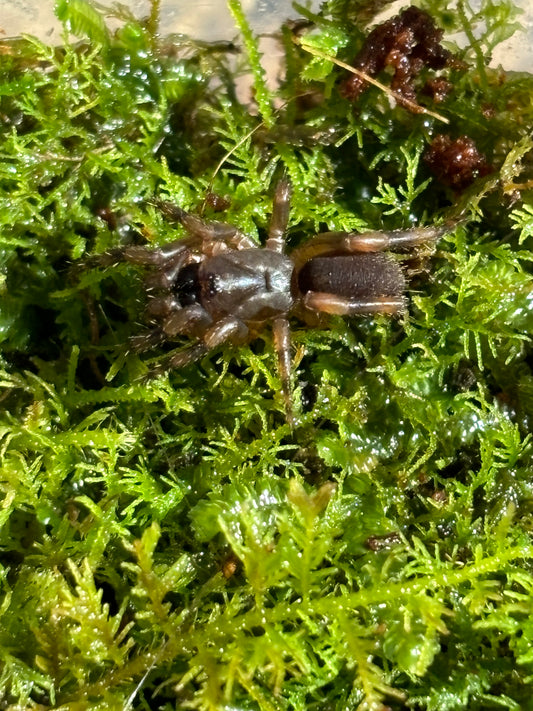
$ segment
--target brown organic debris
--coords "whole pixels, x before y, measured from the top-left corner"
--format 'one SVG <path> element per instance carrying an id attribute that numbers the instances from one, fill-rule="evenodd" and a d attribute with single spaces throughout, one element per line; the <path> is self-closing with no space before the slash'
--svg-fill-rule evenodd
<path id="1" fill-rule="evenodd" d="M 459 192 L 463 190 L 473 183 L 476 178 L 485 176 L 493 171 L 485 156 L 479 150 L 473 140 L 467 136 L 461 136 L 453 140 L 449 135 L 437 134 L 424 155 L 424 160 L 431 171 L 439 181 Z"/>
<path id="2" fill-rule="evenodd" d="M 425 68 L 442 69 L 448 64 L 452 56 L 450 52 L 442 47 L 440 43 L 444 30 L 437 29 L 430 14 L 415 7 L 409 7 L 398 15 L 377 26 L 369 35 L 353 63 L 354 68 L 374 78 L 386 67 L 391 67 L 394 71 L 390 87 L 401 103 L 412 110 L 412 104 L 416 104 L 416 92 L 413 79 Z M 358 75 L 353 75 L 342 82 L 340 89 L 342 95 L 354 102 L 368 86 L 368 82 Z"/>

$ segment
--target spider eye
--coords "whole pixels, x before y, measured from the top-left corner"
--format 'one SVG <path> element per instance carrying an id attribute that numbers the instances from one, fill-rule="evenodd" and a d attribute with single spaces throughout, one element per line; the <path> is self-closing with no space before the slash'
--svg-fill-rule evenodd
<path id="1" fill-rule="evenodd" d="M 173 287 L 173 292 L 177 297 L 179 302 L 182 307 L 190 306 L 199 302 L 201 293 L 198 275 L 199 271 L 199 263 L 191 263 L 180 270 L 177 275 Z"/>

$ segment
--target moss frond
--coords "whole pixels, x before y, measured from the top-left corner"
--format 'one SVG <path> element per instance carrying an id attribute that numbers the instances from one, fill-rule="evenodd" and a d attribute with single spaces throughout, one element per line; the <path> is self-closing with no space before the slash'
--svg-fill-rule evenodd
<path id="1" fill-rule="evenodd" d="M 386 2 L 330 0 L 316 13 L 296 4 L 303 23 L 281 27 L 282 77 L 276 91 L 268 88 L 259 44 L 238 1 L 229 1 L 245 51 L 236 58 L 233 46 L 158 35 L 158 2 L 145 22 L 124 9 L 78 0 L 56 4 L 65 28 L 63 45 L 54 48 L 30 36 L 2 42 L 0 56 L 0 401 L 0 700 L 7 709 L 248 709 L 265 711 L 423 709 L 528 708 L 533 667 L 532 424 L 533 420 L 532 277 L 533 196 L 531 75 L 491 67 L 489 54 L 516 29 L 517 9 L 509 2 L 470 4 L 423 0 L 455 59 L 436 73 L 424 67 L 413 81 L 421 104 L 450 121 L 446 126 L 432 114 L 412 114 L 374 85 L 353 105 L 339 91 L 345 70 L 304 46 L 351 64 Z M 164 222 L 153 198 L 169 199 L 208 220 L 229 222 L 264 243 L 275 183 L 285 174 L 294 186 L 287 245 L 291 250 L 324 230 L 365 231 L 448 224 L 451 230 L 435 245 L 401 257 L 409 282 L 409 307 L 403 318 L 331 319 L 324 328 L 292 320 L 299 421 L 292 429 L 286 422 L 272 340 L 268 330 L 247 346 L 216 349 L 199 362 L 150 382 L 143 377 L 162 351 L 141 356 L 126 345 L 141 327 L 144 294 L 140 270 L 131 265 L 92 269 L 91 257 L 128 244 L 165 245 L 183 235 L 181 227 Z M 483 160 L 460 187 L 434 171 L 426 155 L 437 134 L 470 139 Z M 247 73 L 254 105 L 241 102 L 237 84 Z M 436 78 L 446 90 L 426 93 Z M 112 17 L 119 28 L 111 32 L 104 18 Z"/>

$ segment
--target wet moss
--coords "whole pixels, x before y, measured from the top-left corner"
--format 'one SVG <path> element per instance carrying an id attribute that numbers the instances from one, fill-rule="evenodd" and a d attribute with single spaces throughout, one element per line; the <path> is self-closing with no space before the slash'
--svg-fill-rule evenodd
<path id="1" fill-rule="evenodd" d="M 275 90 L 266 82 L 260 49 L 238 1 L 229 4 L 244 40 L 242 48 L 157 35 L 157 2 L 146 22 L 117 7 L 118 31 L 109 31 L 98 5 L 61 0 L 56 9 L 65 26 L 64 45 L 53 48 L 31 37 L 1 43 L 0 274 L 0 466 L 1 700 L 5 708 L 392 709 L 525 708 L 532 670 L 531 421 L 533 414 L 531 241 L 533 237 L 531 75 L 491 67 L 487 61 L 496 46 L 516 30 L 516 7 L 484 1 L 476 12 L 463 3 L 421 2 L 446 49 L 446 67 L 423 66 L 408 76 L 417 112 L 373 85 L 352 102 L 339 89 L 350 73 L 331 59 L 350 64 L 365 45 L 384 3 L 330 0 L 317 15 L 297 5 L 303 21 L 280 28 L 284 76 Z M 281 174 L 290 177 L 294 190 L 288 241 L 294 247 L 321 230 L 379 230 L 448 223 L 452 226 L 434 250 L 422 250 L 404 263 L 410 285 L 408 314 L 403 318 L 332 319 L 322 329 L 293 320 L 299 419 L 294 429 L 286 421 L 269 331 L 244 348 L 220 348 L 197 363 L 147 384 L 145 356 L 127 352 L 127 342 L 140 328 L 144 297 L 141 277 L 133 266 L 91 269 L 89 257 L 126 244 L 164 244 L 182 234 L 154 208 L 154 196 L 238 226 L 261 242 L 268 224 L 273 187 Z M 472 171 L 467 180 L 437 180 L 424 157 L 438 135 L 470 140 L 492 171 Z M 237 85 L 246 74 L 252 86 L 246 101 Z M 376 78 L 387 88 L 392 80 L 386 65 Z M 451 39 L 460 31 L 468 38 L 460 47 Z"/>

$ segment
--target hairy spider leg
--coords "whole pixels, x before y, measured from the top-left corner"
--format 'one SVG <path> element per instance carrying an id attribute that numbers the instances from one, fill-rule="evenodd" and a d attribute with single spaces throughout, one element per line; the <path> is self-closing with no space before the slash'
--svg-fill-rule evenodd
<path id="1" fill-rule="evenodd" d="M 103 254 L 91 256 L 82 264 L 86 268 L 115 266 L 120 263 L 125 262 L 144 267 L 153 267 L 154 271 L 144 280 L 147 291 L 170 288 L 176 276 L 185 263 L 191 259 L 191 238 L 184 239 L 176 240 L 160 248 L 155 249 L 151 246 L 144 246 L 130 245 L 125 247 L 113 249 Z"/>
<path id="2" fill-rule="evenodd" d="M 199 341 L 188 348 L 177 352 L 156 364 L 152 370 L 148 375 L 148 379 L 156 378 L 173 369 L 179 369 L 198 360 L 208 353 L 209 350 L 203 342 Z"/>
<path id="3" fill-rule="evenodd" d="M 281 179 L 276 186 L 274 195 L 272 212 L 266 244 L 266 248 L 283 254 L 285 246 L 285 237 L 290 211 L 291 183 L 286 179 Z"/>
<path id="4" fill-rule="evenodd" d="M 314 257 L 327 254 L 343 254 L 371 252 L 393 251 L 397 249 L 406 249 L 437 241 L 442 235 L 450 229 L 449 224 L 441 227 L 427 227 L 385 232 L 350 233 L 346 232 L 327 232 L 318 234 L 311 240 L 293 252 L 292 257 L 297 268 L 301 266 Z"/>
<path id="5" fill-rule="evenodd" d="M 161 325 L 143 334 L 134 336 L 130 339 L 130 343 L 133 349 L 138 352 L 149 350 L 162 344 L 169 339 L 181 334 L 186 333 L 200 337 L 212 323 L 212 319 L 200 304 L 195 304 L 170 312 Z"/>
<path id="6" fill-rule="evenodd" d="M 166 267 L 179 269 L 186 259 L 189 252 L 190 239 L 180 239 L 155 250 L 153 246 L 144 246 L 132 245 L 112 249 L 102 254 L 92 256 L 80 263 L 84 268 L 92 268 L 113 266 L 125 262 L 141 266 Z"/>
<path id="7" fill-rule="evenodd" d="M 168 219 L 179 222 L 196 242 L 205 256 L 213 256 L 227 247 L 238 250 L 258 247 L 253 239 L 242 232 L 235 226 L 215 221 L 209 222 L 204 220 L 196 215 L 187 212 L 169 202 L 157 200 L 155 204 Z"/>
<path id="8" fill-rule="evenodd" d="M 360 297 L 356 298 L 341 296 L 329 293 L 308 291 L 303 298 L 303 305 L 309 309 L 329 314 L 346 316 L 370 314 L 392 314 L 401 313 L 405 308 L 405 298 L 402 296 L 393 296 L 373 297 L 366 299 Z"/>
<path id="9" fill-rule="evenodd" d="M 291 427 L 294 425 L 294 416 L 291 397 L 292 387 L 291 375 L 292 371 L 291 344 L 290 326 L 287 318 L 279 317 L 274 320 L 272 327 L 275 349 L 277 354 L 279 371 L 281 382 L 281 390 L 288 422 Z"/>
<path id="10" fill-rule="evenodd" d="M 152 373 L 156 377 L 169 370 L 181 368 L 198 360 L 205 355 L 211 350 L 229 340 L 239 341 L 245 341 L 248 336 L 249 331 L 245 323 L 232 317 L 228 317 L 224 319 L 208 328 L 200 340 L 189 347 L 171 355 L 156 365 Z"/>

